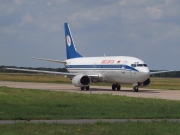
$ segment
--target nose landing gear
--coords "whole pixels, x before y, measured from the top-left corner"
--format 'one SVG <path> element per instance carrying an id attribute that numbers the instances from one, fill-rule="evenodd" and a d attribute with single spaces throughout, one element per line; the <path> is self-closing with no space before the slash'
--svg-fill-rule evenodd
<path id="1" fill-rule="evenodd" d="M 135 86 L 133 89 L 134 92 L 138 92 L 139 90 L 138 86 Z"/>
<path id="2" fill-rule="evenodd" d="M 139 91 L 139 87 L 137 87 L 141 85 L 138 83 L 133 83 L 132 86 L 133 86 L 133 90 L 134 92 L 138 92 Z"/>

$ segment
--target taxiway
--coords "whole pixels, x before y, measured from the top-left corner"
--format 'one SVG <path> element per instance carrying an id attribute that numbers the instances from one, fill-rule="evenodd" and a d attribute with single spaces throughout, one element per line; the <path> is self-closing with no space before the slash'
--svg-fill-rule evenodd
<path id="1" fill-rule="evenodd" d="M 35 89 L 42 90 L 61 91 L 73 92 L 77 93 L 92 94 L 104 94 L 117 95 L 133 97 L 150 98 L 164 99 L 173 100 L 180 100 L 180 90 L 160 90 L 154 89 L 140 88 L 139 92 L 134 92 L 133 93 L 132 88 L 124 88 L 122 87 L 120 91 L 112 91 L 110 87 L 108 86 L 91 86 L 90 91 L 85 91 L 87 90 L 81 91 L 79 88 L 75 87 L 71 84 L 65 84 L 47 83 L 43 83 L 25 82 L 20 82 L 4 81 L 0 81 L 0 86 L 5 86 L 15 88 Z"/>

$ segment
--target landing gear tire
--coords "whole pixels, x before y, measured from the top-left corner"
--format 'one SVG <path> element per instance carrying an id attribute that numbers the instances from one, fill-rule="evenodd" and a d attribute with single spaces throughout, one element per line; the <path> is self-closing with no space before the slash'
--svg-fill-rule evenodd
<path id="1" fill-rule="evenodd" d="M 86 90 L 89 90 L 89 86 L 88 87 L 87 85 Z"/>
<path id="2" fill-rule="evenodd" d="M 121 87 L 118 83 L 117 85 L 117 90 L 120 91 L 121 89 Z"/>
<path id="3" fill-rule="evenodd" d="M 134 92 L 138 92 L 139 90 L 138 86 L 135 86 L 133 89 Z"/>
<path id="4" fill-rule="evenodd" d="M 112 89 L 113 91 L 118 90 L 118 92 L 121 88 L 122 87 L 118 84 L 112 84 Z"/>
<path id="5" fill-rule="evenodd" d="M 112 90 L 115 91 L 116 89 L 116 85 L 114 84 L 112 84 Z"/>
<path id="6" fill-rule="evenodd" d="M 90 87 L 88 86 L 86 87 L 81 87 L 81 90 L 89 90 Z"/>

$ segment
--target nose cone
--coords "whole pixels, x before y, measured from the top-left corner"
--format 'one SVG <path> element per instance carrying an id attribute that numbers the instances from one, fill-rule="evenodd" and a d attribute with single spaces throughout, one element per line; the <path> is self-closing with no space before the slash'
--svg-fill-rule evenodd
<path id="1" fill-rule="evenodd" d="M 150 72 L 148 67 L 143 67 L 140 71 L 148 75 L 150 75 Z"/>
<path id="2" fill-rule="evenodd" d="M 146 77 L 146 79 L 149 78 L 150 74 L 149 68 L 145 67 L 144 67 L 141 72 L 142 72 L 142 73 L 145 79 Z"/>
<path id="3" fill-rule="evenodd" d="M 141 67 L 139 70 L 140 76 L 139 75 L 141 82 L 142 82 L 148 79 L 150 75 L 150 73 L 149 68 L 145 67 Z"/>

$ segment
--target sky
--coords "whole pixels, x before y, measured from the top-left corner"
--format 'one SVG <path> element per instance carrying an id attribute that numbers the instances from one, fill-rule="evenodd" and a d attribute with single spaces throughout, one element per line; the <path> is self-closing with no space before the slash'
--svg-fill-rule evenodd
<path id="1" fill-rule="evenodd" d="M 140 58 L 146 63 L 151 70 L 180 70 L 180 0 L 0 0 L 0 65 L 26 67 L 49 67 L 53 68 L 64 67 L 61 64 L 29 59 L 29 57 L 45 58 L 59 60 L 66 60 L 64 29 L 64 23 L 68 21 L 76 48 L 83 56 L 103 56 L 104 54 L 107 56 L 131 56 Z"/>

